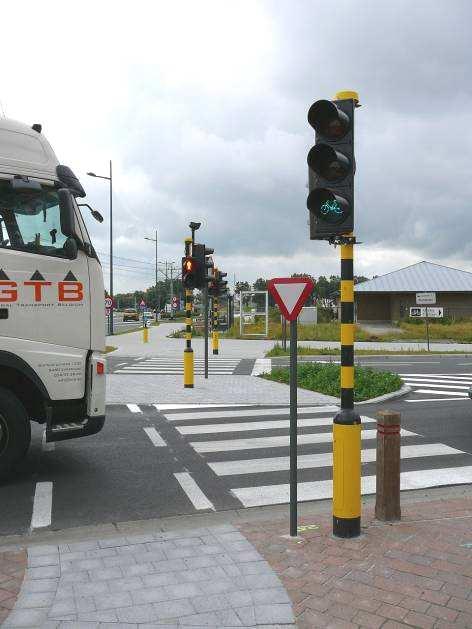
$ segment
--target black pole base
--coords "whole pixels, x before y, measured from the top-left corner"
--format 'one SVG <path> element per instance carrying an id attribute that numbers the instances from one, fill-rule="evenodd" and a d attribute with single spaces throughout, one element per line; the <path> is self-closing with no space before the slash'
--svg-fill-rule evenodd
<path id="1" fill-rule="evenodd" d="M 194 388 L 194 385 L 192 384 L 186 384 L 185 383 L 184 388 Z"/>
<path id="2" fill-rule="evenodd" d="M 339 518 L 333 515 L 333 535 L 340 538 L 352 538 L 360 536 L 360 527 L 361 519 L 360 517 L 352 518 Z"/>
<path id="3" fill-rule="evenodd" d="M 219 351 L 220 350 L 215 350 L 215 349 L 212 351 L 213 355 L 218 355 Z"/>

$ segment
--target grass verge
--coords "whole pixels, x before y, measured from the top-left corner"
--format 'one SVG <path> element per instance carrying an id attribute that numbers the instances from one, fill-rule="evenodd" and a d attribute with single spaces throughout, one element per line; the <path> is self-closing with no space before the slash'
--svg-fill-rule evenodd
<path id="1" fill-rule="evenodd" d="M 340 398 L 340 366 L 335 364 L 328 364 L 308 363 L 298 365 L 297 374 L 297 383 L 299 387 Z M 399 390 L 402 385 L 402 381 L 398 375 L 384 371 L 377 371 L 367 367 L 354 367 L 355 381 L 354 401 L 358 402 L 370 399 Z M 282 367 L 274 367 L 270 374 L 262 374 L 263 378 L 274 381 L 288 384 L 290 373 L 288 368 Z"/>
<path id="2" fill-rule="evenodd" d="M 411 350 L 405 350 L 395 349 L 391 350 L 381 349 L 377 350 L 361 349 L 355 349 L 355 355 L 407 355 L 454 354 L 467 355 L 467 352 L 459 350 L 448 351 L 440 350 Z M 310 356 L 324 355 L 331 356 L 339 356 L 341 352 L 339 348 L 323 348 L 309 347 L 302 345 L 297 345 L 297 354 L 301 356 L 305 355 Z M 290 356 L 290 349 L 284 350 L 281 344 L 275 343 L 274 347 L 265 354 L 266 358 L 277 357 Z"/>

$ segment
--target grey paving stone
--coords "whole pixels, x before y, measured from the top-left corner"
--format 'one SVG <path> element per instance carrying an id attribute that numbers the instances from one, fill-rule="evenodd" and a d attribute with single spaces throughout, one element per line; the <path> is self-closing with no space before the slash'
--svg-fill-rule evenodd
<path id="1" fill-rule="evenodd" d="M 120 567 L 116 566 L 114 567 L 104 568 L 96 570 L 90 570 L 90 576 L 92 581 L 108 580 L 121 578 L 123 577 L 123 573 Z"/>
<path id="2" fill-rule="evenodd" d="M 209 595 L 212 594 L 219 594 L 234 591 L 236 587 L 233 581 L 227 578 L 222 580 L 222 578 L 210 581 L 199 581 L 200 586 L 203 592 Z"/>
<path id="3" fill-rule="evenodd" d="M 68 621 L 62 621 L 59 626 L 59 629 L 98 629 L 101 627 L 100 623 L 92 622 Z M 42 626 L 41 629 L 45 629 Z"/>
<path id="4" fill-rule="evenodd" d="M 182 583 L 183 582 L 195 582 L 204 581 L 208 579 L 208 577 L 205 569 L 201 568 L 197 569 L 180 571 L 177 574 L 178 578 L 178 582 Z"/>
<path id="5" fill-rule="evenodd" d="M 126 577 L 118 579 L 111 580 L 107 583 L 111 592 L 120 591 L 131 591 L 139 589 L 144 587 L 143 581 L 141 577 L 136 576 L 132 577 Z"/>
<path id="6" fill-rule="evenodd" d="M 219 555 L 212 555 L 215 559 L 218 565 L 222 565 L 233 564 L 235 563 L 234 559 L 228 554 L 227 553 L 223 553 Z"/>
<path id="7" fill-rule="evenodd" d="M 165 553 L 168 559 L 186 558 L 190 557 L 199 556 L 203 553 L 194 547 L 184 547 L 180 548 L 171 548 L 166 550 Z"/>
<path id="8" fill-rule="evenodd" d="M 48 566 L 52 566 L 59 565 L 59 556 L 58 552 L 53 554 L 33 555 L 32 556 L 28 555 L 28 567 L 35 568 L 33 567 Z"/>
<path id="9" fill-rule="evenodd" d="M 197 596 L 190 599 L 195 608 L 198 613 L 208 612 L 227 609 L 229 606 L 227 599 L 221 595 L 210 595 L 206 594 L 203 596 Z"/>
<path id="10" fill-rule="evenodd" d="M 51 605 L 55 597 L 55 591 L 45 592 L 30 592 L 30 593 L 22 591 L 15 604 L 15 609 L 32 608 L 49 608 Z"/>
<path id="11" fill-rule="evenodd" d="M 27 568 L 24 576 L 28 579 L 45 579 L 56 578 L 60 576 L 60 569 L 58 565 L 54 566 L 44 566 L 33 568 Z"/>
<path id="12" fill-rule="evenodd" d="M 167 623 L 163 624 L 160 622 L 157 624 L 154 623 L 150 624 L 146 623 L 142 624 L 139 625 L 139 629 L 179 629 L 179 625 L 177 624 L 169 624 Z"/>
<path id="13" fill-rule="evenodd" d="M 138 625 L 134 623 L 123 623 L 117 622 L 119 623 L 101 623 L 100 625 L 100 629 L 138 629 Z M 143 627 L 140 623 L 139 628 Z"/>
<path id="14" fill-rule="evenodd" d="M 170 560 L 165 560 L 157 562 L 152 562 L 155 572 L 165 572 L 180 571 L 186 569 L 186 565 L 182 559 L 174 559 Z"/>
<path id="15" fill-rule="evenodd" d="M 87 612 L 93 612 L 97 610 L 96 606 L 95 601 L 93 597 L 76 597 L 75 600 L 78 613 Z"/>
<path id="16" fill-rule="evenodd" d="M 75 560 L 68 562 L 61 566 L 62 572 L 71 571 L 93 570 L 100 569 L 105 567 L 103 561 L 105 560 L 98 558 L 93 559 L 83 559 Z"/>
<path id="17" fill-rule="evenodd" d="M 55 600 L 61 600 L 67 598 L 73 598 L 75 595 L 72 584 L 65 584 L 61 582 L 57 589 L 55 593 Z"/>
<path id="18" fill-rule="evenodd" d="M 290 600 L 284 588 L 282 587 L 276 587 L 274 588 L 268 588 L 254 589 L 251 593 L 253 600 L 255 605 L 272 604 L 290 603 Z"/>
<path id="19" fill-rule="evenodd" d="M 201 557 L 191 557 L 184 560 L 187 567 L 190 568 L 200 568 L 205 567 L 214 566 L 218 565 L 216 559 L 211 556 L 203 556 Z"/>
<path id="20" fill-rule="evenodd" d="M 42 623 L 41 628 L 42 629 L 57 629 L 61 627 L 62 621 L 54 621 L 50 620 L 52 621 L 47 621 Z"/>
<path id="21" fill-rule="evenodd" d="M 179 575 L 183 573 L 180 572 L 173 572 L 169 573 L 165 573 L 144 575 L 141 579 L 146 587 L 157 587 L 167 585 L 172 585 L 177 584 L 181 582 Z"/>
<path id="22" fill-rule="evenodd" d="M 104 539 L 102 540 L 98 540 L 98 546 L 101 548 L 107 548 L 127 545 L 127 542 L 125 537 L 118 537 L 114 538 Z"/>
<path id="23" fill-rule="evenodd" d="M 73 584 L 74 596 L 82 596 L 107 595 L 109 594 L 108 582 L 105 581 L 101 582 L 96 582 Z"/>
<path id="24" fill-rule="evenodd" d="M 234 610 L 240 619 L 243 625 L 244 626 L 253 627 L 256 623 L 256 619 L 254 606 L 250 605 L 252 606 L 235 607 Z"/>
<path id="25" fill-rule="evenodd" d="M 131 592 L 133 606 L 134 605 L 140 605 L 150 603 L 166 601 L 168 597 L 163 587 L 150 587 L 148 588 L 144 588 L 138 591 Z"/>
<path id="26" fill-rule="evenodd" d="M 69 543 L 68 546 L 70 552 L 81 551 L 86 551 L 100 548 L 99 547 L 98 542 L 94 540 L 89 541 L 85 541 Z"/>
<path id="27" fill-rule="evenodd" d="M 54 618 L 61 617 L 66 615 L 75 614 L 77 611 L 75 598 L 69 598 L 67 599 L 62 599 L 54 602 L 48 613 L 48 618 Z"/>
<path id="28" fill-rule="evenodd" d="M 59 579 L 58 578 L 54 579 L 45 579 L 35 580 L 31 581 L 27 580 L 23 582 L 21 590 L 22 593 L 31 592 L 55 592 L 58 586 Z"/>
<path id="29" fill-rule="evenodd" d="M 118 621 L 117 614 L 112 610 L 100 610 L 100 611 L 81 613 L 78 614 L 78 620 L 82 622 L 114 623 Z"/>
<path id="30" fill-rule="evenodd" d="M 238 566 L 241 574 L 245 575 L 252 574 L 273 574 L 273 570 L 269 563 L 265 561 L 257 561 L 255 562 L 251 562 L 243 563 Z"/>
<path id="31" fill-rule="evenodd" d="M 160 561 L 164 561 L 168 559 L 167 555 L 161 550 L 154 549 L 156 550 L 141 551 L 128 555 L 134 557 L 137 563 L 148 562 Z"/>
<path id="32" fill-rule="evenodd" d="M 244 535 L 237 531 L 231 531 L 233 532 L 219 533 L 216 534 L 216 539 L 221 543 L 229 543 L 243 541 L 247 541 Z"/>
<path id="33" fill-rule="evenodd" d="M 232 553 L 236 552 L 253 551 L 254 547 L 246 539 L 241 541 L 231 542 L 224 543 L 223 545 L 226 552 Z"/>
<path id="34" fill-rule="evenodd" d="M 198 538 L 190 537 L 188 538 L 182 538 L 174 540 L 173 544 L 174 543 L 176 547 L 198 546 L 203 544 L 204 543 L 202 539 L 203 538 Z M 213 537 L 211 541 L 214 541 Z"/>
<path id="35" fill-rule="evenodd" d="M 195 610 L 190 601 L 186 599 L 180 599 L 158 603 L 154 603 L 153 608 L 157 616 L 157 619 L 178 619 L 185 616 L 194 614 Z"/>
<path id="36" fill-rule="evenodd" d="M 167 596 L 171 599 L 188 598 L 198 596 L 203 594 L 202 589 L 197 585 L 193 583 L 184 583 L 181 584 L 165 586 L 165 592 Z"/>
<path id="37" fill-rule="evenodd" d="M 143 553 L 147 552 L 148 548 L 146 543 L 139 544 L 124 544 L 126 545 L 116 547 L 117 554 L 126 554 L 131 553 L 136 554 Z"/>
<path id="38" fill-rule="evenodd" d="M 240 581 L 235 577 L 235 582 L 242 588 L 257 589 L 264 588 L 281 587 L 281 583 L 279 579 L 275 573 L 270 574 L 265 574 L 247 575 L 242 577 Z"/>
<path id="39" fill-rule="evenodd" d="M 231 577 L 235 576 L 239 576 L 242 575 L 241 566 L 238 566 L 234 564 L 226 564 L 228 565 L 221 566 L 227 576 Z"/>
<path id="40" fill-rule="evenodd" d="M 218 611 L 215 612 L 221 627 L 242 627 L 242 623 L 237 615 L 234 610 L 230 609 Z"/>
<path id="41" fill-rule="evenodd" d="M 109 548 L 100 548 L 92 550 L 85 551 L 85 558 L 104 558 L 113 556 L 117 556 L 118 552 L 116 547 Z"/>
<path id="42" fill-rule="evenodd" d="M 293 612 L 290 604 L 271 604 L 269 605 L 259 605 L 255 607 L 256 622 L 260 624 L 272 624 L 276 623 L 281 624 L 294 622 Z"/>
<path id="43" fill-rule="evenodd" d="M 127 543 L 131 545 L 133 544 L 146 543 L 154 541 L 156 538 L 155 534 L 151 533 L 146 533 L 148 534 L 142 534 L 130 536 L 127 536 L 126 539 Z"/>
<path id="44" fill-rule="evenodd" d="M 234 552 L 229 553 L 229 554 L 235 563 L 241 563 L 259 561 L 263 559 L 261 555 L 255 550 L 248 550 L 244 551 Z"/>
<path id="45" fill-rule="evenodd" d="M 125 591 L 119 592 L 109 593 L 104 596 L 95 596 L 95 602 L 97 610 L 118 609 L 118 608 L 131 606 L 133 605 L 133 601 L 130 593 Z"/>
<path id="46" fill-rule="evenodd" d="M 85 583 L 90 581 L 90 574 L 86 571 L 81 571 L 79 572 L 69 572 L 61 575 L 61 584 L 70 583 L 68 584 L 79 583 Z"/>
<path id="47" fill-rule="evenodd" d="M 210 544 L 208 545 L 203 545 L 202 549 L 198 549 L 199 554 L 208 555 L 218 555 L 225 552 L 225 550 L 221 545 L 215 544 Z"/>
<path id="48" fill-rule="evenodd" d="M 237 608 L 244 607 L 253 606 L 253 602 L 250 591 L 245 590 L 236 590 L 238 591 L 224 593 L 230 607 Z"/>
<path id="49" fill-rule="evenodd" d="M 209 613 L 204 613 L 187 616 L 180 618 L 180 626 L 204 626 L 219 627 L 219 621 L 217 615 L 211 612 Z"/>
<path id="50" fill-rule="evenodd" d="M 217 535 L 228 533 L 236 532 L 240 533 L 238 531 L 233 525 L 229 524 L 218 524 L 220 525 L 216 525 L 207 527 L 207 530 L 211 533 Z"/>
<path id="51" fill-rule="evenodd" d="M 136 560 L 134 555 L 127 554 L 129 555 L 121 555 L 106 557 L 102 559 L 104 567 L 117 567 L 115 566 L 124 567 L 134 565 L 136 564 Z"/>
<path id="52" fill-rule="evenodd" d="M 83 559 L 87 558 L 86 551 L 75 551 L 73 552 L 61 552 L 59 556 L 61 562 L 69 562 L 74 560 Z"/>
<path id="53" fill-rule="evenodd" d="M 148 605 L 133 606 L 122 608 L 117 610 L 117 615 L 120 622 L 138 623 L 152 622 L 157 620 L 158 616 L 152 604 L 146 604 Z"/>
<path id="54" fill-rule="evenodd" d="M 138 576 L 147 575 L 152 573 L 156 570 L 153 564 L 149 563 L 144 564 L 138 564 L 123 566 L 123 572 L 124 576 Z"/>
<path id="55" fill-rule="evenodd" d="M 150 542 L 145 544 L 145 549 L 150 551 L 153 550 L 157 550 L 164 551 L 168 549 L 173 549 L 177 547 L 174 542 L 175 541 L 169 540 L 170 541 L 161 540 L 160 541 L 156 541 Z"/>
<path id="56" fill-rule="evenodd" d="M 203 569 L 206 575 L 206 579 L 227 579 L 228 576 L 225 570 L 225 566 L 211 566 Z"/>
<path id="57" fill-rule="evenodd" d="M 28 557 L 56 554 L 59 552 L 59 547 L 56 545 L 33 545 L 28 547 L 27 554 L 28 552 Z"/>

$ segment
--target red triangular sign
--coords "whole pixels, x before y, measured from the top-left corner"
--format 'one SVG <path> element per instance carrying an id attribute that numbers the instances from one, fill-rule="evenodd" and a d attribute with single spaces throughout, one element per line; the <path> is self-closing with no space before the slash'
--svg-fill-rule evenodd
<path id="1" fill-rule="evenodd" d="M 294 277 L 290 278 L 275 278 L 268 281 L 267 285 L 268 289 L 278 306 L 281 312 L 286 319 L 291 321 L 295 320 L 298 316 L 304 303 L 312 291 L 314 286 L 312 279 L 308 277 Z"/>

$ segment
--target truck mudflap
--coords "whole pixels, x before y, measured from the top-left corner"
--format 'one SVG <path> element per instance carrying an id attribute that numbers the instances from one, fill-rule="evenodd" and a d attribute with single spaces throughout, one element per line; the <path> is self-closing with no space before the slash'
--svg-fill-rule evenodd
<path id="1" fill-rule="evenodd" d="M 67 422 L 51 425 L 48 421 L 46 429 L 46 442 L 53 442 L 93 435 L 101 431 L 105 422 L 105 415 L 102 416 L 88 417 L 81 422 Z"/>

